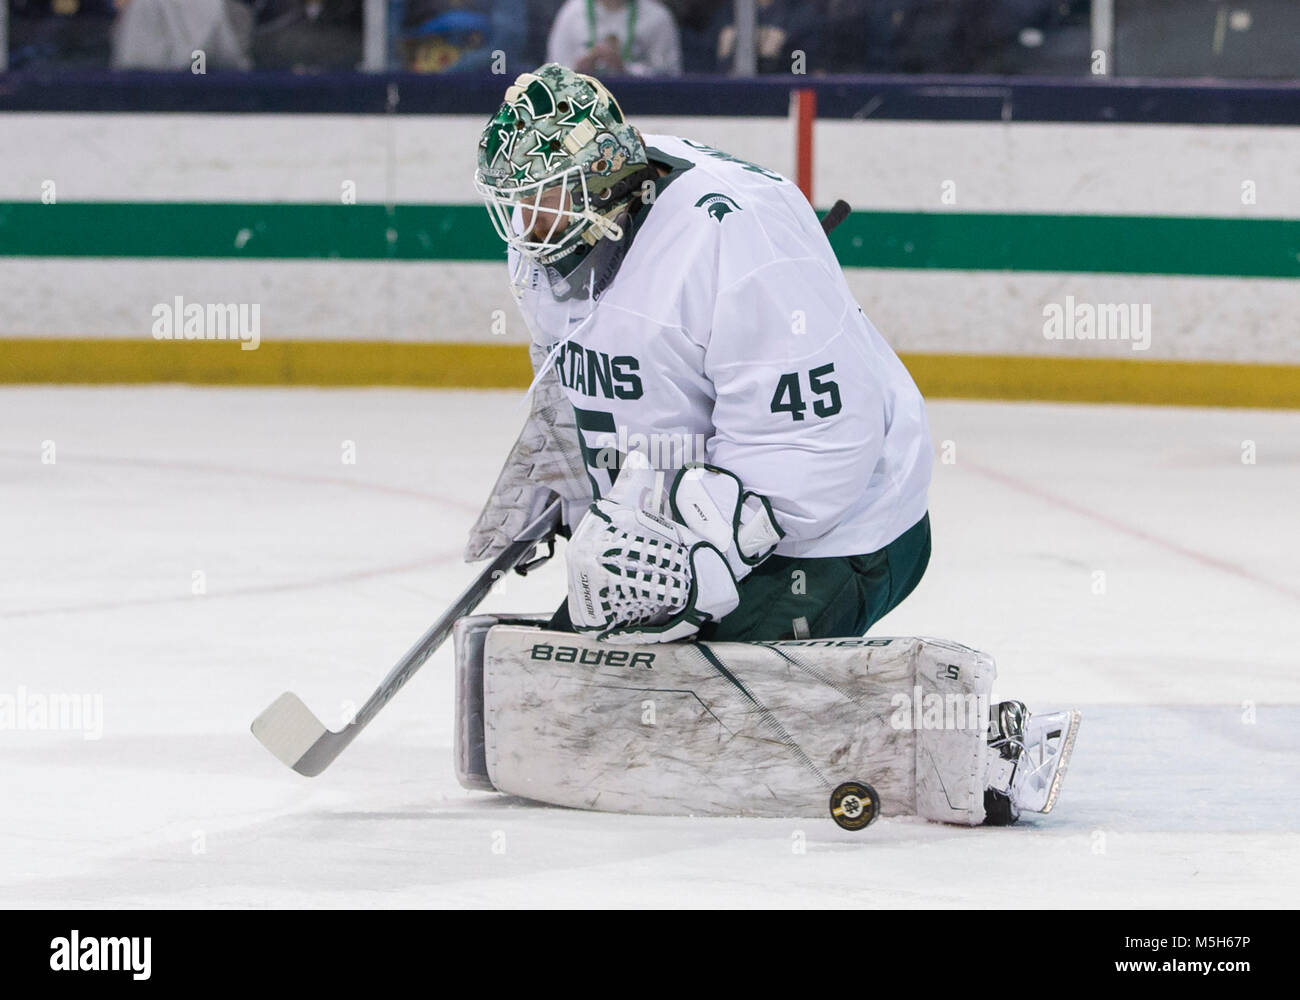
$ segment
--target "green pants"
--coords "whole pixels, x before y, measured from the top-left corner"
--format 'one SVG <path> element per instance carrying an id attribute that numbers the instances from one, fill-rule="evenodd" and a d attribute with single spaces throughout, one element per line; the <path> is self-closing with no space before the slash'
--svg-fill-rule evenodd
<path id="1" fill-rule="evenodd" d="M 703 626 L 698 638 L 716 641 L 749 641 L 860 636 L 911 593 L 923 575 L 929 560 L 931 544 L 928 514 L 883 549 L 864 555 L 809 559 L 771 556 L 739 583 L 740 605 L 719 621 Z M 549 626 L 557 631 L 573 631 L 565 603 L 558 610 Z"/>

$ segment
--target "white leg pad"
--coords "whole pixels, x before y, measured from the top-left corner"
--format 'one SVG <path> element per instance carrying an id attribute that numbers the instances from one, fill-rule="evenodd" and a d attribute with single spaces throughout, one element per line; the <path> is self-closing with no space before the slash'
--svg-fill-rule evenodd
<path id="1" fill-rule="evenodd" d="M 453 627 L 455 670 L 455 710 L 453 748 L 455 773 L 462 787 L 473 790 L 495 791 L 487 769 L 484 752 L 483 687 L 484 647 L 489 630 L 501 622 L 524 623 L 539 627 L 550 621 L 546 615 L 499 615 L 483 614 L 463 617 L 456 620 Z"/>
<path id="2" fill-rule="evenodd" d="M 642 814 L 825 817 L 831 789 L 847 780 L 865 781 L 880 793 L 883 815 L 920 815 L 932 820 L 973 825 L 981 823 L 989 760 L 987 745 L 988 700 L 996 670 L 991 657 L 955 643 L 923 638 L 856 638 L 755 643 L 692 643 L 621 645 L 519 625 L 495 625 L 486 631 L 482 672 L 483 754 L 488 788 L 567 807 Z"/>
<path id="3" fill-rule="evenodd" d="M 491 791 L 496 790 L 489 777 L 484 755 L 482 682 L 483 664 L 483 648 L 489 629 L 498 623 L 497 616 L 475 615 L 457 619 L 453 627 L 456 676 L 453 756 L 456 776 L 460 784 L 467 789 Z"/>

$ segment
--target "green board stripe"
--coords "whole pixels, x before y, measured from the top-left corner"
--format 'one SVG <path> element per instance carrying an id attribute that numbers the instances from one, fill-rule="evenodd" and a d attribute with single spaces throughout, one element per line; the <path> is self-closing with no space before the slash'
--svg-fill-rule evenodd
<path id="1" fill-rule="evenodd" d="M 29 203 L 0 203 L 0 256 L 150 258 L 409 260 L 504 260 L 504 247 L 493 231 L 483 207 L 471 205 L 398 206 L 244 203 L 68 203 L 47 206 Z"/>
<path id="2" fill-rule="evenodd" d="M 1031 271 L 1300 278 L 1300 220 L 969 213 L 955 214 L 854 212 L 830 237 L 843 266 L 898 268 Z"/>
<path id="3" fill-rule="evenodd" d="M 52 205 L 0 202 L 0 256 L 49 257 L 500 261 L 505 257 L 482 208 L 476 205 L 348 205 L 241 203 L 65 203 Z M 970 213 L 856 212 L 832 234 L 832 243 L 845 267 L 1066 272 L 1300 278 L 1300 220 Z"/>

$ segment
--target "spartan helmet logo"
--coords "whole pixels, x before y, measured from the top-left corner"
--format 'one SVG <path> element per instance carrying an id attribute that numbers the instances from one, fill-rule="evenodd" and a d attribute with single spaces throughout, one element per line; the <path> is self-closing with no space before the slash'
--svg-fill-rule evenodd
<path id="1" fill-rule="evenodd" d="M 741 207 L 727 195 L 719 193 L 711 193 L 703 196 L 696 203 L 696 207 L 701 207 L 721 224 L 726 216 L 734 211 L 742 211 Z"/>

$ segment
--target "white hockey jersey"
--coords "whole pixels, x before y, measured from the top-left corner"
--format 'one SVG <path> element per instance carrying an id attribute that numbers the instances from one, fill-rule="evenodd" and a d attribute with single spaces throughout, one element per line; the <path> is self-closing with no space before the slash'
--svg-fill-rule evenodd
<path id="1" fill-rule="evenodd" d="M 734 473 L 747 488 L 768 497 L 784 536 L 776 551 L 785 556 L 826 557 L 864 554 L 881 549 L 924 516 L 933 457 L 923 401 L 908 372 L 854 300 L 813 209 L 796 186 L 779 175 L 688 139 L 646 135 L 651 160 L 674 168 L 660 183 L 616 275 L 593 304 L 561 301 L 537 279 L 519 300 L 537 345 L 547 351 L 575 411 L 595 495 L 608 491 L 614 451 L 644 450 L 658 468 L 673 469 L 691 461 L 705 461 Z"/>

